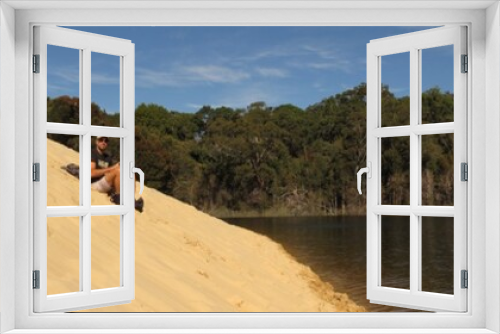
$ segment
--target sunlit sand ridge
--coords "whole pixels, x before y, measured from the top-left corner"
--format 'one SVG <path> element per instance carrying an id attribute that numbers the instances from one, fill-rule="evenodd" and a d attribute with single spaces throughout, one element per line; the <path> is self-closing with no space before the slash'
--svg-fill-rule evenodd
<path id="1" fill-rule="evenodd" d="M 97 312 L 346 312 L 366 311 L 363 307 L 356 305 L 346 294 L 336 293 L 331 285 L 324 282 L 306 266 L 299 263 L 278 244 L 266 237 L 225 223 L 175 199 L 145 186 L 144 195 L 146 209 L 142 214 L 136 213 L 136 289 L 135 300 L 128 304 L 89 310 Z M 78 239 L 78 223 L 72 223 L 50 223 L 48 230 L 48 293 L 78 291 L 79 246 L 73 241 Z M 119 258 L 116 223 L 118 217 L 93 217 L 92 236 L 92 287 L 97 288 L 119 286 Z M 48 139 L 48 205 L 66 205 L 78 202 L 78 180 L 60 168 L 70 162 L 78 163 L 78 153 Z M 92 205 L 110 205 L 107 196 L 92 191 Z"/>

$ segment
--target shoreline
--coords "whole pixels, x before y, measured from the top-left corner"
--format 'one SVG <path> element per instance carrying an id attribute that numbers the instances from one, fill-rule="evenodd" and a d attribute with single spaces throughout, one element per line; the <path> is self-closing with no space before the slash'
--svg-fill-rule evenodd
<path id="1" fill-rule="evenodd" d="M 311 214 L 309 215 L 299 215 L 295 216 L 277 215 L 267 215 L 253 216 L 255 215 L 241 216 L 238 215 L 234 216 L 216 216 L 210 215 L 216 218 L 221 220 L 228 219 L 255 219 L 264 218 L 268 219 L 281 218 L 285 219 L 286 217 L 291 219 L 296 218 L 350 218 L 354 217 L 355 218 L 366 217 L 366 215 L 357 215 L 353 214 L 339 215 L 319 215 Z"/>
<path id="2" fill-rule="evenodd" d="M 252 211 L 244 211 L 246 212 L 223 210 L 208 210 L 206 211 L 199 209 L 206 214 L 223 220 L 223 219 L 232 218 L 236 219 L 245 218 L 292 218 L 299 217 L 297 218 L 306 217 L 357 217 L 366 216 L 366 211 L 357 211 L 342 213 L 333 213 L 311 212 L 304 212 L 299 214 L 295 214 L 289 211 L 279 210 L 269 210 L 264 212 Z"/>

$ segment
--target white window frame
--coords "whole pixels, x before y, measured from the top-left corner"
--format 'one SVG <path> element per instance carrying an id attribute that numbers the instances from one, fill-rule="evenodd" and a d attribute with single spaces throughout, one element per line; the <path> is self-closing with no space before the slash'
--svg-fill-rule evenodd
<path id="1" fill-rule="evenodd" d="M 500 96 L 500 23 L 498 1 L 443 1 L 423 2 L 413 1 L 397 2 L 398 9 L 391 9 L 395 2 L 378 1 L 362 2 L 334 1 L 330 3 L 302 0 L 290 2 L 281 1 L 259 2 L 220 2 L 214 1 L 194 2 L 134 3 L 136 8 L 143 6 L 144 10 L 116 8 L 130 2 L 84 1 L 74 4 L 85 9 L 57 8 L 61 6 L 72 6 L 65 2 L 29 2 L 4 1 L 1 5 L 0 87 L 2 99 L 0 103 L 0 250 L 0 323 L 2 331 L 15 329 L 15 333 L 37 333 L 37 329 L 68 333 L 75 329 L 88 329 L 85 333 L 99 333 L 114 329 L 129 329 L 127 333 L 144 333 L 146 329 L 163 329 L 170 333 L 234 333 L 250 327 L 252 333 L 277 333 L 290 332 L 339 333 L 350 327 L 349 333 L 431 333 L 485 333 L 500 332 L 500 227 L 500 174 L 497 169 L 500 163 Z M 467 25 L 469 33 L 469 62 L 468 123 L 470 162 L 469 171 L 468 214 L 470 242 L 468 246 L 469 264 L 468 313 L 417 313 L 314 314 L 303 313 L 255 314 L 204 314 L 194 313 L 174 314 L 33 314 L 31 284 L 32 218 L 30 194 L 32 186 L 30 179 L 32 154 L 30 144 L 32 136 L 31 67 L 32 27 L 37 24 L 78 25 L 254 25 L 404 25 L 433 26 L 451 24 Z M 10 6 L 18 6 L 38 9 L 19 9 L 15 11 Z M 151 6 L 164 6 L 160 10 Z"/>

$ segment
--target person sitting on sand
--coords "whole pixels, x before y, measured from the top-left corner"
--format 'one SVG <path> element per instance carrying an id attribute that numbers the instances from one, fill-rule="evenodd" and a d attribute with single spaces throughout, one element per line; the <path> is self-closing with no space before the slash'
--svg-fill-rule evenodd
<path id="1" fill-rule="evenodd" d="M 101 136 L 96 138 L 96 148 L 91 151 L 91 187 L 101 193 L 105 193 L 109 195 L 112 203 L 120 205 L 120 163 L 113 164 L 113 157 L 106 151 L 108 147 L 109 141 L 108 137 Z M 135 201 L 135 207 L 139 212 L 143 211 L 144 202 L 142 197 Z"/>

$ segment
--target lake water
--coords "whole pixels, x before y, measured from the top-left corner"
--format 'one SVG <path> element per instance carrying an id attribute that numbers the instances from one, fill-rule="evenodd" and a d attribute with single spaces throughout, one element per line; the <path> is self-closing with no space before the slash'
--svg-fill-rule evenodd
<path id="1" fill-rule="evenodd" d="M 326 282 L 331 283 L 336 291 L 348 294 L 351 299 L 371 312 L 405 312 L 414 310 L 371 304 L 366 298 L 366 217 L 291 217 L 269 218 L 231 218 L 223 219 L 227 222 L 267 236 L 280 244 L 300 262 L 308 266 Z M 443 293 L 453 293 L 453 218 L 422 218 L 422 290 Z M 382 286 L 409 288 L 409 217 L 382 217 Z"/>

